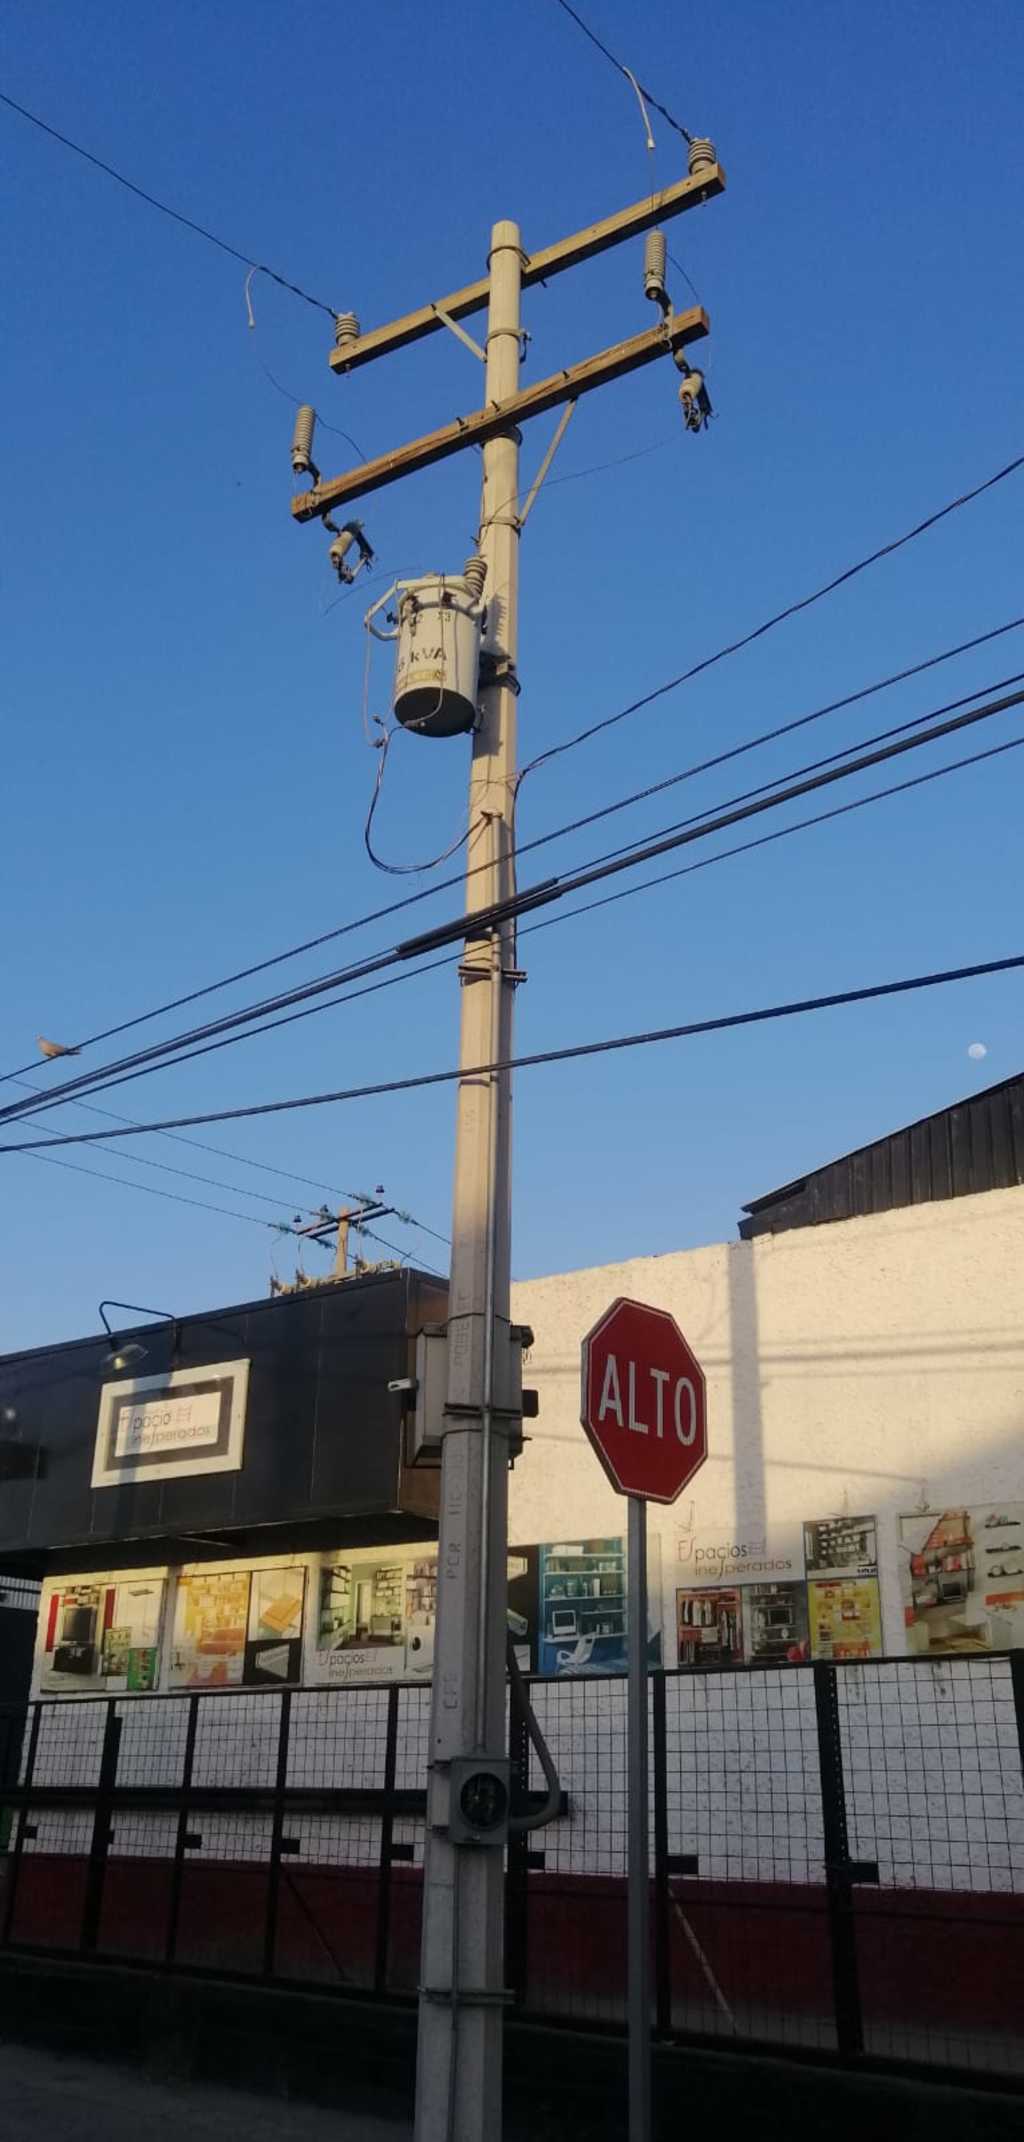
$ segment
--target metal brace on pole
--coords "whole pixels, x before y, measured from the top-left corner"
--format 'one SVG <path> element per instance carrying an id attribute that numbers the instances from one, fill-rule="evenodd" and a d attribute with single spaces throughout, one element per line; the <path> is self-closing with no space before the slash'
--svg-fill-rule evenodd
<path id="1" fill-rule="evenodd" d="M 482 362 L 486 364 L 486 352 L 464 328 L 439 303 L 435 303 L 432 308 L 439 319 L 450 331 L 460 341 Z"/>
<path id="2" fill-rule="evenodd" d="M 525 526 L 526 521 L 540 491 L 575 410 L 576 402 L 570 399 L 566 405 L 539 468 L 519 516 L 520 530 Z"/>

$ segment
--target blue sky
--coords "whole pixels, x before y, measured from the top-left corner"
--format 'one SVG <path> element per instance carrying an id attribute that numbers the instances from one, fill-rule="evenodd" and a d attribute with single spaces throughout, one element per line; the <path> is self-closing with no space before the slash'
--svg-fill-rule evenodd
<path id="1" fill-rule="evenodd" d="M 365 860 L 361 831 L 374 770 L 360 721 L 364 604 L 387 585 L 383 572 L 336 606 L 321 532 L 290 523 L 290 410 L 266 372 L 375 454 L 478 403 L 477 362 L 445 335 L 335 382 L 328 319 L 259 277 L 247 329 L 241 269 L 0 109 L 5 190 L 3 459 L 9 510 L 0 573 L 5 686 L 3 1071 L 29 1061 L 37 1032 L 77 1038 L 384 902 L 403 888 Z M 553 474 L 638 457 L 545 490 L 522 542 L 521 747 L 525 759 L 681 670 L 993 471 L 1022 449 L 1019 109 L 1024 19 L 1014 0 L 965 11 L 950 0 L 830 5 L 731 0 L 696 19 L 663 0 L 587 0 L 591 23 L 693 132 L 711 134 L 730 178 L 725 198 L 672 225 L 668 240 L 712 315 L 706 363 L 717 420 L 699 440 L 682 432 L 672 368 L 656 365 L 580 404 Z M 370 326 L 482 274 L 491 221 L 511 214 L 535 248 L 681 175 L 683 146 L 658 118 L 650 156 L 630 91 L 551 1 L 283 9 L 264 0 L 154 10 L 10 0 L 3 88 L 154 192 Z M 1020 1068 L 1021 984 L 1012 978 L 520 1077 L 516 1099 L 515 1270 L 523 1276 L 729 1237 L 742 1202 L 846 1148 Z M 525 941 L 516 1041 L 533 1050 L 1020 950 L 1020 761 L 1009 757 Z M 523 791 L 524 839 L 1019 613 L 1023 472 L 836 596 L 653 708 L 539 772 Z M 258 1295 L 292 1255 L 269 1231 L 18 1156 L 5 1161 L 1 1345 L 12 1348 L 93 1329 L 101 1294 L 183 1311 Z M 456 988 L 444 971 L 97 1097 L 140 1117 L 220 1107 L 442 1067 L 455 1060 Z M 444 1090 L 198 1132 L 224 1148 L 344 1189 L 374 1187 L 439 1230 L 448 1228 L 453 1096 Z M 1024 667 L 1023 632 L 619 818 L 540 853 L 539 876 Z M 526 296 L 530 379 L 647 326 L 638 242 Z M 388 571 L 457 570 L 477 520 L 478 462 L 468 454 L 365 502 L 366 529 Z M 393 750 L 376 836 L 385 856 L 413 860 L 447 845 L 464 811 L 466 745 L 407 738 Z M 116 1159 L 94 1146 L 66 1159 L 273 1220 L 321 1194 L 158 1139 Z M 976 738 L 921 753 L 915 771 L 1021 730 L 1015 713 Z M 431 1261 L 441 1246 L 393 1221 L 382 1230 Z M 141 1154 L 236 1187 L 193 1183 L 140 1165 Z M 526 475 L 544 452 L 549 418 L 525 431 Z M 326 470 L 353 458 L 325 429 L 317 441 Z M 371 708 L 386 711 L 384 651 L 373 668 Z M 328 952 L 281 970 L 298 982 L 330 963 Z M 354 954 L 389 941 L 384 924 L 347 942 Z M 451 893 L 418 910 L 424 923 L 451 913 Z M 62 1129 L 98 1127 L 69 1105 Z"/>

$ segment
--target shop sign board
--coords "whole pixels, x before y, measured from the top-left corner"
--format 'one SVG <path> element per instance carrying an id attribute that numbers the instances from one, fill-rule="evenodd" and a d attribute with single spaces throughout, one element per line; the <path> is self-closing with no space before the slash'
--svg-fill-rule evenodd
<path id="1" fill-rule="evenodd" d="M 163 1375 L 106 1383 L 101 1390 L 91 1485 L 95 1488 L 237 1470 L 241 1467 L 250 1362 L 241 1360 L 173 1370 Z"/>
<path id="2" fill-rule="evenodd" d="M 665 1503 L 673 1503 L 706 1459 L 707 1451 L 706 1385 L 701 1367 L 670 1312 L 618 1297 L 582 1341 L 581 1422 L 617 1493 Z"/>

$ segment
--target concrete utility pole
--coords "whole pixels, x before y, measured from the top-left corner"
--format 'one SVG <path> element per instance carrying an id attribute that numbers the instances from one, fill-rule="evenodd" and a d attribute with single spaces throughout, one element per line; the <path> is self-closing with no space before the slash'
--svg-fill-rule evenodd
<path id="1" fill-rule="evenodd" d="M 509 1419 L 494 1413 L 498 1396 L 507 1407 L 510 1390 L 510 1074 L 465 1080 L 459 1087 L 448 1337 L 448 1426 L 442 1444 L 437 1614 L 431 1720 L 416 2114 L 416 2142 L 493 2137 L 501 2131 L 504 1852 L 498 1847 L 467 1847 L 448 1836 L 449 1766 L 454 1758 L 504 1753 Z M 480 550 L 487 563 L 485 665 L 470 780 L 467 912 L 485 908 L 514 891 L 513 824 L 516 750 L 519 434 L 511 425 L 484 445 Z M 469 941 L 462 967 L 460 1064 L 471 1067 L 511 1056 L 514 973 L 513 928 L 508 926 L 486 939 Z M 515 392 L 519 378 L 521 249 L 518 225 L 502 220 L 492 229 L 484 404 L 500 403 Z"/>
<path id="2" fill-rule="evenodd" d="M 506 1721 L 507 1524 L 509 1447 L 518 1446 L 522 1409 L 518 1338 L 510 1329 L 510 1079 L 507 1072 L 463 1077 L 458 1090 L 453 1240 L 442 1403 L 419 1392 L 416 1447 L 441 1451 L 439 1561 L 429 1752 L 415 2142 L 500 2142 L 504 1981 L 504 1861 L 509 1785 Z M 685 379 L 679 393 L 690 429 L 704 384 L 683 353 L 709 330 L 701 307 L 674 316 L 663 286 L 664 239 L 645 289 L 658 300 L 661 324 L 521 389 L 521 288 L 537 284 L 722 193 L 725 181 L 709 141 L 693 142 L 687 178 L 529 256 L 514 221 L 494 225 L 486 277 L 364 336 L 353 314 L 339 315 L 331 368 L 342 375 L 445 327 L 486 363 L 484 407 L 340 476 L 322 479 L 312 459 L 313 410 L 299 411 L 292 466 L 312 480 L 291 502 L 294 519 L 307 522 L 477 443 L 484 449 L 480 549 L 487 568 L 483 594 L 487 608 L 470 776 L 466 947 L 461 965 L 461 1066 L 507 1061 L 511 1055 L 516 936 L 512 922 L 474 936 L 471 917 L 514 892 L 518 563 L 519 533 L 565 425 L 567 403 L 669 353 Z M 519 425 L 558 406 L 564 414 L 527 501 L 519 503 Z M 488 305 L 485 350 L 457 323 Z"/>

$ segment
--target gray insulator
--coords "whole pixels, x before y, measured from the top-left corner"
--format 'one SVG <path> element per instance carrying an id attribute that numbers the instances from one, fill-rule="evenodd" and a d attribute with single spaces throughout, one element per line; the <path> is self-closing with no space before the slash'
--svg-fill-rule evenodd
<path id="1" fill-rule="evenodd" d="M 298 409 L 295 422 L 291 452 L 292 468 L 295 473 L 309 473 L 313 470 L 312 452 L 316 415 L 315 409 L 310 405 L 301 405 Z"/>
<path id="2" fill-rule="evenodd" d="M 688 158 L 688 167 L 690 176 L 697 176 L 701 170 L 714 166 L 717 161 L 714 145 L 709 138 L 695 138 L 689 143 Z"/>
<path id="3" fill-rule="evenodd" d="M 485 582 L 487 570 L 486 561 L 478 555 L 474 554 L 466 560 L 463 572 L 463 578 L 467 588 L 475 602 L 479 602 Z"/>
<path id="4" fill-rule="evenodd" d="M 655 228 L 646 233 L 644 251 L 644 295 L 661 306 L 666 301 L 666 287 L 665 282 L 667 255 L 667 243 L 664 231 Z"/>
<path id="5" fill-rule="evenodd" d="M 335 334 L 336 346 L 341 346 L 345 343 L 359 339 L 360 333 L 360 323 L 354 312 L 349 311 L 336 315 Z"/>

